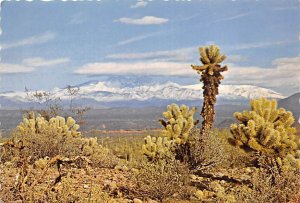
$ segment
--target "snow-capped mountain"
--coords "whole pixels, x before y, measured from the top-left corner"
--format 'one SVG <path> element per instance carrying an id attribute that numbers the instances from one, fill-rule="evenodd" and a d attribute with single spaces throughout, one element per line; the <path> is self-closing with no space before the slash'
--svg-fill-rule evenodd
<path id="1" fill-rule="evenodd" d="M 202 84 L 188 85 L 180 85 L 174 82 L 156 83 L 145 83 L 136 85 L 132 85 L 135 83 L 124 84 L 123 82 L 113 81 L 92 81 L 79 85 L 80 89 L 79 94 L 73 99 L 78 102 L 93 106 L 110 106 L 110 104 L 126 106 L 126 104 L 131 105 L 138 103 L 140 105 L 144 103 L 155 106 L 156 105 L 163 101 L 175 101 L 191 101 L 189 102 L 198 101 L 202 98 Z M 264 97 L 278 99 L 284 98 L 282 95 L 269 89 L 248 85 L 220 85 L 220 93 L 218 96 L 218 103 L 227 102 L 227 103 L 247 100 L 259 97 Z M 6 92 L 4 93 L 0 93 L 0 103 L 4 101 L 5 104 L 12 102 L 16 104 L 28 103 L 28 98 L 26 98 L 26 93 L 22 92 Z M 67 92 L 67 88 L 54 88 L 51 92 L 54 97 L 59 98 L 63 101 L 68 101 L 70 97 Z"/>

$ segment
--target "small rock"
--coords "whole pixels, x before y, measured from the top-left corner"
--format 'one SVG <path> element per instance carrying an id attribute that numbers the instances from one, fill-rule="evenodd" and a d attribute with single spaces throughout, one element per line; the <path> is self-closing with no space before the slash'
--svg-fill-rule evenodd
<path id="1" fill-rule="evenodd" d="M 91 187 L 88 185 L 84 184 L 83 187 L 85 189 L 89 189 Z"/>
<path id="2" fill-rule="evenodd" d="M 137 198 L 134 198 L 133 201 L 133 203 L 143 203 L 143 201 Z"/>

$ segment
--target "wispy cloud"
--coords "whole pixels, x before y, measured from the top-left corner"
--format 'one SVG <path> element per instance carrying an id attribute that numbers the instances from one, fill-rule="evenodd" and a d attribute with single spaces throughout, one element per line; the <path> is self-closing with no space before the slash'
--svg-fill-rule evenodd
<path id="1" fill-rule="evenodd" d="M 171 50 L 157 51 L 138 53 L 128 53 L 112 54 L 105 57 L 109 59 L 128 60 L 149 60 L 164 61 L 183 62 L 187 62 L 192 61 L 196 58 L 199 57 L 198 48 L 198 47 L 194 46 L 196 47 L 190 47 Z M 226 60 L 228 62 L 236 62 L 245 61 L 247 58 L 243 56 L 239 55 L 229 55 Z"/>
<path id="2" fill-rule="evenodd" d="M 115 59 L 127 59 L 132 60 L 130 59 L 137 60 L 147 60 L 151 59 L 169 61 L 186 61 L 192 59 L 194 55 L 193 54 L 199 49 L 196 47 L 187 47 L 189 48 L 184 48 L 172 50 L 156 51 L 151 52 L 135 53 L 115 54 L 108 55 L 106 58 Z"/>
<path id="3" fill-rule="evenodd" d="M 157 25 L 167 23 L 169 20 L 165 18 L 163 18 L 152 16 L 143 16 L 145 17 L 135 19 L 131 18 L 119 18 L 121 19 L 114 20 L 114 22 L 118 22 L 126 24 L 141 25 Z"/>
<path id="4" fill-rule="evenodd" d="M 33 67 L 29 67 L 21 65 L 5 63 L 0 63 L 0 73 L 3 74 L 21 73 L 26 73 L 31 72 L 35 70 Z"/>
<path id="5" fill-rule="evenodd" d="M 34 67 L 36 67 L 51 66 L 58 65 L 67 63 L 71 60 L 68 58 L 60 58 L 49 60 L 44 59 L 44 58 L 39 57 L 35 57 L 33 58 L 27 58 L 22 61 L 23 64 L 27 66 Z"/>
<path id="6" fill-rule="evenodd" d="M 130 8 L 134 8 L 132 9 L 136 8 L 139 8 L 146 7 L 148 3 L 149 2 L 143 1 L 139 1 L 135 4 L 130 6 Z"/>
<path id="7" fill-rule="evenodd" d="M 76 25 L 81 24 L 85 22 L 86 22 L 87 18 L 86 17 L 82 12 L 81 12 L 74 14 L 71 18 L 71 19 L 69 23 L 70 24 Z"/>
<path id="8" fill-rule="evenodd" d="M 34 36 L 27 38 L 23 39 L 13 42 L 8 43 L 4 43 L 1 45 L 2 49 L 7 49 L 19 47 L 32 45 L 39 44 L 47 43 L 47 42 L 56 38 L 56 33 L 52 32 L 46 32 L 40 35 Z"/>
<path id="9" fill-rule="evenodd" d="M 166 75 L 170 76 L 175 75 L 189 75 L 193 72 L 188 64 L 184 63 L 166 62 L 144 62 L 124 63 L 109 62 L 107 63 L 93 63 L 87 64 L 81 67 L 75 71 L 76 74 L 91 75 L 125 75 L 129 74 L 138 75 Z"/>
<path id="10" fill-rule="evenodd" d="M 121 41 L 118 42 L 116 46 L 121 46 L 133 43 L 139 41 L 152 37 L 156 36 L 162 33 L 160 32 L 153 32 L 155 33 L 150 33 L 134 37 Z"/>
<path id="11" fill-rule="evenodd" d="M 261 42 L 245 43 L 234 45 L 225 46 L 229 49 L 227 50 L 240 50 L 247 49 L 260 48 L 264 48 L 274 46 L 280 46 L 285 45 L 296 42 L 295 40 L 288 40 L 284 41 L 277 41 Z"/>
<path id="12" fill-rule="evenodd" d="M 245 12 L 247 13 L 243 13 L 231 16 L 225 17 L 212 21 L 212 23 L 216 23 L 225 21 L 229 21 L 241 18 L 249 15 L 253 13 L 254 12 Z"/>
<path id="13" fill-rule="evenodd" d="M 39 57 L 36 57 L 32 58 L 27 58 L 23 60 L 21 64 L 1 63 L 0 64 L 0 73 L 6 74 L 17 73 L 26 73 L 33 72 L 41 68 L 47 67 L 64 64 L 68 63 L 71 60 L 68 58 L 58 58 L 49 60 Z"/>

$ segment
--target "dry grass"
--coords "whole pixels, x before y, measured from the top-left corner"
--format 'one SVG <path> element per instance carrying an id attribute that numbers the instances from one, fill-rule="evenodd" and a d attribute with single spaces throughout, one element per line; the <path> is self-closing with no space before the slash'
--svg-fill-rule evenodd
<path id="1" fill-rule="evenodd" d="M 175 160 L 162 160 L 155 163 L 144 162 L 140 165 L 140 169 L 135 173 L 133 175 L 133 181 L 135 184 L 134 192 L 137 197 L 144 198 L 150 198 L 155 199 L 161 201 L 165 199 L 170 198 L 175 196 L 180 197 L 185 199 L 190 197 L 191 193 L 188 186 L 189 182 L 189 175 L 187 166 L 184 165 Z"/>

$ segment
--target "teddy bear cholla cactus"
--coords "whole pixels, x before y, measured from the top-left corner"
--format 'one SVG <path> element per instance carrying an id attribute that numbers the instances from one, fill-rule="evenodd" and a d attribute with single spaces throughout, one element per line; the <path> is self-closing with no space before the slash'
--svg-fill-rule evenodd
<path id="1" fill-rule="evenodd" d="M 41 134 L 45 132 L 50 132 L 63 134 L 63 135 L 76 137 L 81 135 L 81 134 L 78 130 L 80 126 L 79 126 L 73 118 L 69 117 L 66 119 L 62 117 L 58 116 L 52 118 L 48 121 L 43 117 L 41 115 L 35 116 L 34 112 L 30 112 L 28 117 L 24 116 L 23 121 L 17 127 L 18 131 L 22 134 L 35 133 L 39 133 Z"/>
<path id="2" fill-rule="evenodd" d="M 208 47 L 202 47 L 199 49 L 200 55 L 200 60 L 203 65 L 201 66 L 192 65 L 192 68 L 197 71 L 198 74 L 201 74 L 201 79 L 199 80 L 203 82 L 203 95 L 204 99 L 201 114 L 203 118 L 201 133 L 204 136 L 209 136 L 210 130 L 212 129 L 215 117 L 215 111 L 214 106 L 216 102 L 216 97 L 219 92 L 218 90 L 220 82 L 224 77 L 220 73 L 228 70 L 227 66 L 223 66 L 219 65 L 225 60 L 226 56 L 221 54 L 220 53 L 220 49 L 216 45 L 212 45 Z"/>
<path id="3" fill-rule="evenodd" d="M 280 165 L 291 166 L 298 168 L 300 168 L 300 139 L 295 135 L 296 129 L 291 125 L 295 122 L 292 113 L 282 108 L 277 109 L 277 102 L 274 100 L 268 100 L 264 98 L 250 101 L 251 111 L 237 112 L 233 115 L 240 123 L 231 125 L 231 130 L 233 137 L 232 143 L 245 149 L 249 148 L 256 151 L 275 157 Z"/>
<path id="4" fill-rule="evenodd" d="M 145 143 L 142 147 L 142 151 L 144 155 L 148 158 L 149 161 L 153 161 L 169 157 L 173 154 L 172 153 L 173 142 L 167 139 L 169 138 L 165 137 L 160 137 L 156 138 L 156 137 L 147 136 L 145 139 Z"/>
<path id="5" fill-rule="evenodd" d="M 163 117 L 164 116 L 166 120 L 160 120 L 161 124 L 166 128 L 161 132 L 164 137 L 157 137 L 159 138 L 148 136 L 145 139 L 145 143 L 142 148 L 143 153 L 147 156 L 149 160 L 155 160 L 167 157 L 174 154 L 175 146 L 180 146 L 184 144 L 188 141 L 188 137 L 191 130 L 198 122 L 198 120 L 195 121 L 193 117 L 195 112 L 196 112 L 196 108 L 189 109 L 186 105 L 179 106 L 175 104 L 167 105 L 167 111 L 163 113 Z"/>
<path id="6" fill-rule="evenodd" d="M 197 119 L 196 122 L 193 117 L 196 111 L 196 109 L 194 106 L 190 111 L 188 106 L 184 105 L 179 106 L 175 104 L 172 104 L 167 106 L 167 111 L 162 114 L 164 116 L 166 120 L 160 120 L 161 124 L 164 126 L 165 130 L 163 130 L 162 134 L 168 138 L 168 139 L 173 141 L 173 140 L 178 144 L 184 144 L 188 139 L 188 137 L 190 130 L 198 123 Z"/>

